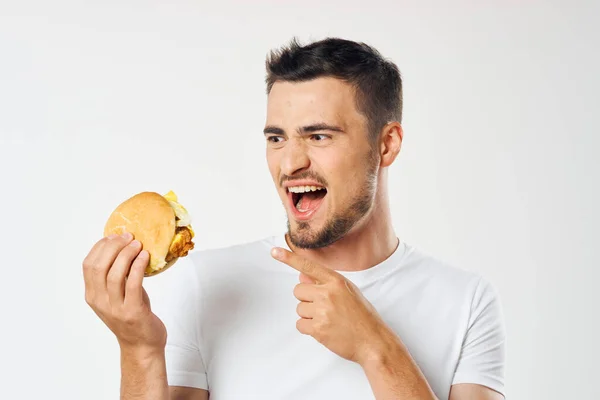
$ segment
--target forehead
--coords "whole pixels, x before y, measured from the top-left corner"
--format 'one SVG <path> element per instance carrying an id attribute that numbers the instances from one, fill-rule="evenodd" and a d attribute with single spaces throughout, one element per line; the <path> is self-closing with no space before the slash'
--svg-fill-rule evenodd
<path id="1" fill-rule="evenodd" d="M 352 86 L 335 78 L 324 77 L 309 81 L 301 82 L 277 82 L 273 85 L 267 101 L 267 124 L 272 125 L 283 126 L 308 124 L 318 122 L 334 123 L 345 127 L 352 124 L 361 123 L 363 119 L 362 115 L 358 113 L 355 103 L 355 92 Z"/>

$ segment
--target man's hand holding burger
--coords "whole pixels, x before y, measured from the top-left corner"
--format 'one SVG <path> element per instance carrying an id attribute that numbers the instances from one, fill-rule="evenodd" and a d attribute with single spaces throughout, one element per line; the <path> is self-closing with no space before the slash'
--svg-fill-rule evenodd
<path id="1" fill-rule="evenodd" d="M 143 249 L 140 242 L 133 239 L 131 234 L 108 236 L 96 243 L 83 262 L 83 267 L 85 286 L 85 300 L 93 310 L 116 336 L 121 350 L 121 399 L 139 399 L 143 398 L 168 399 L 168 387 L 166 379 L 166 368 L 164 352 L 167 332 L 164 325 L 156 315 L 152 313 L 148 296 L 142 285 L 145 270 L 149 261 L 149 253 Z"/>
<path id="2" fill-rule="evenodd" d="M 164 323 L 152 312 L 148 295 L 142 285 L 144 277 L 156 276 L 170 268 L 182 257 L 186 256 L 194 247 L 190 216 L 172 191 L 163 196 L 154 192 L 141 192 L 121 203 L 109 216 L 104 229 L 104 237 L 95 244 L 83 261 L 83 272 L 85 284 L 85 301 L 115 335 L 121 350 L 121 400 L 142 399 L 169 399 L 169 392 L 166 374 L 165 351 L 167 333 Z"/>
<path id="3" fill-rule="evenodd" d="M 417 365 L 400 339 L 385 323 L 374 308 L 364 297 L 360 291 L 353 283 L 337 272 L 310 261 L 290 251 L 277 247 L 272 253 L 273 257 L 300 272 L 299 283 L 294 290 L 294 296 L 300 301 L 297 307 L 297 312 L 300 318 L 296 325 L 300 333 L 309 335 L 333 352 L 341 357 L 360 364 L 369 380 L 376 399 L 436 399 L 435 395 Z"/>
<path id="4" fill-rule="evenodd" d="M 120 235 L 112 234 L 96 243 L 83 262 L 83 268 L 86 292 L 86 301 L 95 312 L 115 335 L 122 349 L 133 351 L 142 351 L 163 350 L 166 342 L 166 331 L 165 327 L 158 317 L 152 313 L 148 296 L 142 285 L 145 270 L 149 261 L 149 255 L 147 251 L 142 249 L 142 244 L 133 238 L 131 232 Z"/>

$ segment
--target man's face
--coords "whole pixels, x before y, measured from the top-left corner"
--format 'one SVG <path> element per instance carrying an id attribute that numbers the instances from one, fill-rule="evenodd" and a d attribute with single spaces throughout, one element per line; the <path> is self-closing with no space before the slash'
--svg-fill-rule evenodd
<path id="1" fill-rule="evenodd" d="M 371 209 L 377 184 L 377 161 L 368 138 L 367 119 L 356 110 L 354 89 L 348 84 L 333 78 L 320 78 L 309 82 L 278 82 L 274 84 L 268 97 L 267 116 L 265 131 L 267 142 L 267 159 L 270 172 L 287 213 L 289 236 L 292 243 L 299 248 L 318 248 L 328 246 L 348 233 Z"/>

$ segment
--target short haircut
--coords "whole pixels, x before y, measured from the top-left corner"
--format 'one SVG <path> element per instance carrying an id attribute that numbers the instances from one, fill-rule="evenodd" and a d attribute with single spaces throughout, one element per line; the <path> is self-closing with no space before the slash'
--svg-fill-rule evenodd
<path id="1" fill-rule="evenodd" d="M 335 77 L 354 86 L 357 110 L 367 118 L 370 139 L 377 138 L 381 130 L 388 122 L 397 121 L 401 123 L 402 115 L 402 78 L 397 65 L 386 59 L 374 48 L 366 44 L 339 38 L 328 38 L 305 45 L 300 44 L 295 37 L 288 45 L 271 51 L 266 58 L 266 75 L 267 95 L 271 90 L 273 84 L 279 81 L 299 82 L 308 81 L 322 77 Z"/>

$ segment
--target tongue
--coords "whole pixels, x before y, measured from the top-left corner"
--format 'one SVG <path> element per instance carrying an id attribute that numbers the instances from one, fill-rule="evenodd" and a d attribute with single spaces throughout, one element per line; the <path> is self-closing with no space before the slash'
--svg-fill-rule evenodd
<path id="1" fill-rule="evenodd" d="M 320 205 L 326 193 L 322 190 L 314 192 L 308 192 L 303 195 L 296 206 L 298 210 L 305 211 L 310 211 L 316 209 Z"/>

